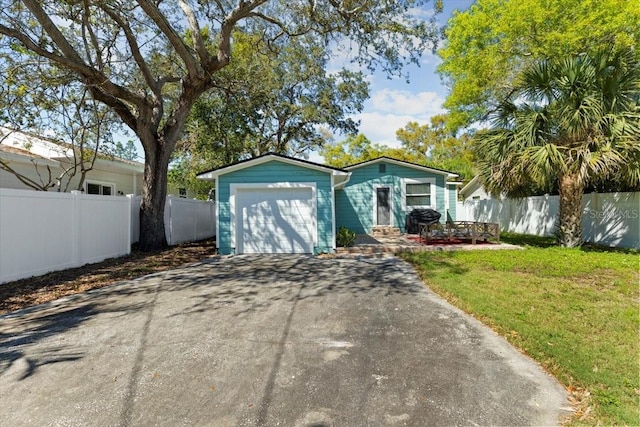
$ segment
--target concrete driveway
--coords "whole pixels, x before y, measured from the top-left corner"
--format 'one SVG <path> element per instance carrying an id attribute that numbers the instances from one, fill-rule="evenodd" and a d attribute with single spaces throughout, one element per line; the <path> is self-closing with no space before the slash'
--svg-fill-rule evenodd
<path id="1" fill-rule="evenodd" d="M 556 425 L 566 402 L 564 390 L 556 381 L 482 325 L 441 300 L 423 286 L 410 266 L 395 258 L 322 258 L 302 256 L 242 256 L 207 260 L 199 264 L 151 276 L 0 317 L 0 425 L 116 426 L 121 425 L 301 426 L 466 425 Z"/>

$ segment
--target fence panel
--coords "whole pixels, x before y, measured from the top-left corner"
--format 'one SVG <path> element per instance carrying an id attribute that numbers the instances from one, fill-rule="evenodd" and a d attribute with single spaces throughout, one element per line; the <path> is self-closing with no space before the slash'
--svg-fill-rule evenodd
<path id="1" fill-rule="evenodd" d="M 593 193 L 583 196 L 583 241 L 615 247 L 640 249 L 640 193 Z M 458 211 L 468 220 L 499 223 L 502 230 L 506 231 L 544 236 L 550 236 L 554 233 L 559 212 L 559 197 L 546 195 L 521 199 L 502 199 L 466 200 Z"/>
<path id="2" fill-rule="evenodd" d="M 179 198 L 168 196 L 167 201 L 167 207 L 165 210 L 165 228 L 168 222 L 168 243 L 172 245 L 188 241 L 200 240 L 215 235 L 215 227 L 214 202 L 209 202 Z"/>
<path id="3" fill-rule="evenodd" d="M 129 201 L 125 198 L 100 196 L 101 200 L 97 202 L 93 200 L 94 196 L 84 196 L 77 192 L 70 193 L 38 192 L 30 190 L 20 190 L 0 189 L 0 283 L 47 273 L 53 271 L 80 266 L 88 262 L 95 262 L 111 257 L 128 254 L 130 250 L 129 233 Z"/>
<path id="4" fill-rule="evenodd" d="M 108 197 L 96 195 L 79 195 L 79 212 L 77 224 L 79 228 L 79 253 L 81 265 L 100 261 L 107 258 L 128 254 L 130 250 L 130 210 L 129 199 L 122 197 Z"/>
<path id="5" fill-rule="evenodd" d="M 164 219 L 165 225 L 165 235 L 169 245 L 174 245 L 182 242 L 200 240 L 215 236 L 216 224 L 215 202 L 211 201 L 202 201 L 168 196 L 165 205 Z M 132 201 L 131 206 L 131 239 L 133 243 L 138 242 L 140 233 L 139 212 L 141 200 L 140 196 L 135 196 L 129 195 Z"/>

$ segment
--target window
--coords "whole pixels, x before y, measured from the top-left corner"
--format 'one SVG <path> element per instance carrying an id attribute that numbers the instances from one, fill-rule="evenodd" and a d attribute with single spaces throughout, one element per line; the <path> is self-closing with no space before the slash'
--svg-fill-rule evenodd
<path id="1" fill-rule="evenodd" d="M 404 179 L 404 200 L 405 208 L 409 211 L 415 208 L 435 207 L 435 200 L 434 185 L 435 183 L 433 179 L 426 178 L 422 179 Z"/>
<path id="2" fill-rule="evenodd" d="M 179 197 L 182 198 L 186 198 L 187 196 L 187 192 L 186 188 L 179 188 Z"/>
<path id="3" fill-rule="evenodd" d="M 386 164 L 382 163 L 380 164 L 379 165 L 379 173 L 386 173 Z"/>
<path id="4" fill-rule="evenodd" d="M 85 194 L 102 195 L 114 195 L 114 184 L 103 183 L 91 182 L 87 182 L 85 185 Z"/>

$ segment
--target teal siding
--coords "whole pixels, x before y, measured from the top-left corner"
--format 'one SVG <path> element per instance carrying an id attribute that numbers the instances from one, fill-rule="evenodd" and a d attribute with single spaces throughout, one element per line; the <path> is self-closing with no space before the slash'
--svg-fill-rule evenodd
<path id="1" fill-rule="evenodd" d="M 235 248 L 231 246 L 230 205 L 230 184 L 286 182 L 311 182 L 316 183 L 317 235 L 317 245 L 314 249 L 314 253 L 332 252 L 334 247 L 333 236 L 331 177 L 329 173 L 315 170 L 278 161 L 274 160 L 225 174 L 218 177 L 218 237 L 220 254 L 235 254 Z"/>
<path id="2" fill-rule="evenodd" d="M 387 185 L 392 187 L 393 197 L 393 226 L 404 230 L 406 211 L 403 207 L 402 195 L 403 193 L 402 178 L 430 178 L 435 179 L 435 190 L 436 204 L 435 209 L 443 214 L 442 221 L 445 221 L 445 199 L 444 195 L 445 179 L 444 175 L 425 172 L 412 168 L 389 163 L 386 163 L 386 170 L 383 174 L 379 172 L 380 162 L 351 170 L 352 174 L 350 179 L 344 189 L 336 191 L 336 222 L 338 227 L 344 226 L 358 233 L 371 233 L 373 224 L 374 187 L 380 185 Z"/>
<path id="3" fill-rule="evenodd" d="M 449 205 L 448 210 L 449 218 L 446 220 L 456 221 L 457 215 L 456 209 L 457 205 L 457 196 L 456 185 L 448 185 L 449 197 Z"/>

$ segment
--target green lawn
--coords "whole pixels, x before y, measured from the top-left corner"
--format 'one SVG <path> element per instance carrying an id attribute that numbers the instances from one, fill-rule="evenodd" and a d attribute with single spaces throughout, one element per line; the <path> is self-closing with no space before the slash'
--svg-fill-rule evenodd
<path id="1" fill-rule="evenodd" d="M 552 239 L 512 235 L 505 235 L 503 241 L 526 245 L 524 250 L 490 250 L 402 254 L 403 258 L 414 264 L 428 286 L 454 304 L 478 318 L 543 365 L 574 393 L 574 398 L 582 401 L 571 423 L 579 425 L 640 425 L 640 256 L 637 251 L 608 251 L 595 248 L 569 249 L 554 247 Z"/>

